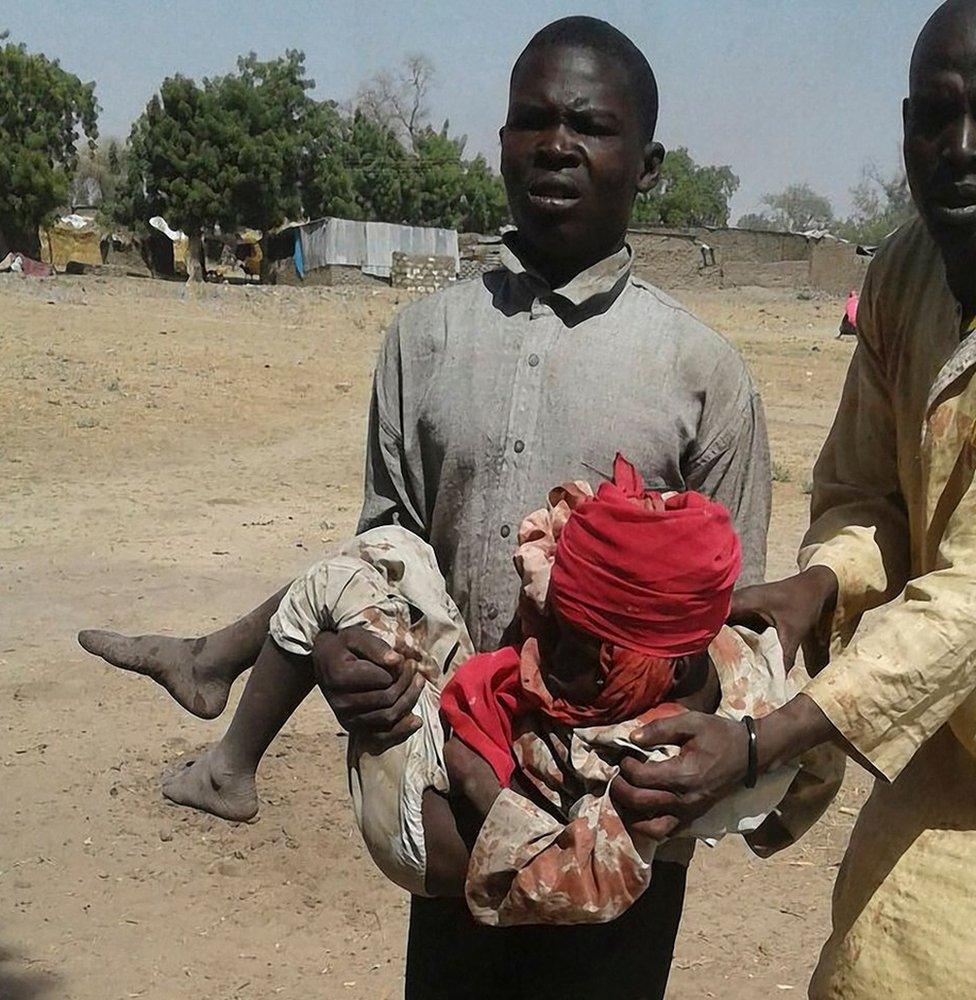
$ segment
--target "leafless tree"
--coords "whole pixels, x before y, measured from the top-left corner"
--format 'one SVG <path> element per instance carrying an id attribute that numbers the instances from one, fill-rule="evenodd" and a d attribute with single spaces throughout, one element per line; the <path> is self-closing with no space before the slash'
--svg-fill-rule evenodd
<path id="1" fill-rule="evenodd" d="M 361 86 L 356 98 L 357 109 L 379 124 L 396 132 L 406 146 L 413 148 L 418 136 L 429 124 L 429 110 L 427 99 L 434 76 L 434 69 L 431 60 L 422 53 L 406 56 L 400 68 L 393 72 L 383 71 L 376 74 Z"/>

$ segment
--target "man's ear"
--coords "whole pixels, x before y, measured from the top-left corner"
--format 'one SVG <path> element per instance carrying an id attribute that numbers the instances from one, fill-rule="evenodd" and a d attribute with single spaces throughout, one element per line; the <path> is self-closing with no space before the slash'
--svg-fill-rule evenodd
<path id="1" fill-rule="evenodd" d="M 646 144 L 643 153 L 642 172 L 637 185 L 638 192 L 644 194 L 656 187 L 660 179 L 662 166 L 666 153 L 662 144 L 652 140 Z"/>
<path id="2" fill-rule="evenodd" d="M 902 103 L 902 110 L 903 126 L 906 137 L 907 136 L 911 114 L 911 105 L 910 98 L 905 98 Z"/>

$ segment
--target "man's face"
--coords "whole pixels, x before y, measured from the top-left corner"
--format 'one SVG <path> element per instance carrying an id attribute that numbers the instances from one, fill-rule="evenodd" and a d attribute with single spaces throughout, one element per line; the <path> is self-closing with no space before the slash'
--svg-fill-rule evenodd
<path id="1" fill-rule="evenodd" d="M 626 72 L 610 59 L 587 49 L 561 46 L 529 51 L 522 59 L 513 78 L 506 124 L 501 131 L 502 151 L 501 166 L 513 218 L 528 249 L 555 263 L 595 262 L 622 245 L 636 192 L 653 188 L 664 150 L 653 150 L 642 130 Z"/>
<path id="2" fill-rule="evenodd" d="M 940 246 L 957 251 L 965 247 L 976 248 L 976 18 L 962 16 L 923 37 L 913 62 L 910 95 L 904 106 L 905 142 L 904 147 L 907 172 L 914 200 L 933 237 Z"/>

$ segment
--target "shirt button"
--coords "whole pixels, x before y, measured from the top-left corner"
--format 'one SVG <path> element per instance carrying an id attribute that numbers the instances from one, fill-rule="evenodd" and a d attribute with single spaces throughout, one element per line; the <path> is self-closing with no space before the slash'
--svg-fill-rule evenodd
<path id="1" fill-rule="evenodd" d="M 510 537 L 511 530 L 509 525 L 503 525 L 500 530 L 501 537 L 506 538 Z"/>
<path id="2" fill-rule="evenodd" d="M 490 605 L 487 610 L 487 616 L 489 620 L 493 621 L 497 618 L 498 614 L 498 610 L 494 605 Z"/>
<path id="3" fill-rule="evenodd" d="M 520 454 L 524 451 L 525 445 L 522 440 L 516 440 L 514 444 L 514 450 L 516 454 Z"/>
<path id="4" fill-rule="evenodd" d="M 539 365 L 540 360 L 538 355 L 533 353 L 529 356 L 528 361 L 530 367 L 535 367 Z"/>

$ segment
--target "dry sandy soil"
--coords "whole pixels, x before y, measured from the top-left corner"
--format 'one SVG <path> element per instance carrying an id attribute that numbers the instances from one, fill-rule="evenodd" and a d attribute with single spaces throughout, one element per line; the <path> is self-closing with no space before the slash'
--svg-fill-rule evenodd
<path id="1" fill-rule="evenodd" d="M 222 724 L 191 720 L 148 681 L 116 672 L 82 653 L 74 633 L 86 624 L 196 635 L 248 609 L 352 528 L 359 503 L 362 448 L 371 367 L 382 329 L 399 302 L 391 290 L 205 289 L 195 298 L 170 284 L 67 279 L 32 283 L 13 278 L 0 283 L 0 843 L 0 996 L 6 1000 L 153 998 L 382 998 L 400 995 L 406 899 L 371 869 L 346 802 L 342 736 L 322 699 L 310 700 L 276 743 L 260 774 L 263 808 L 256 824 L 235 826 L 165 804 L 157 780 L 164 766 L 215 737 Z M 669 996 L 675 1000 L 800 996 L 828 927 L 830 886 L 867 778 L 853 770 L 840 800 L 802 845 L 766 863 L 731 841 L 696 855 Z M 834 409 L 852 346 L 833 340 L 842 303 L 787 294 L 740 291 L 682 296 L 704 319 L 729 335 L 745 352 L 767 401 L 776 479 L 770 575 L 787 573 L 804 523 L 808 473 Z"/>

